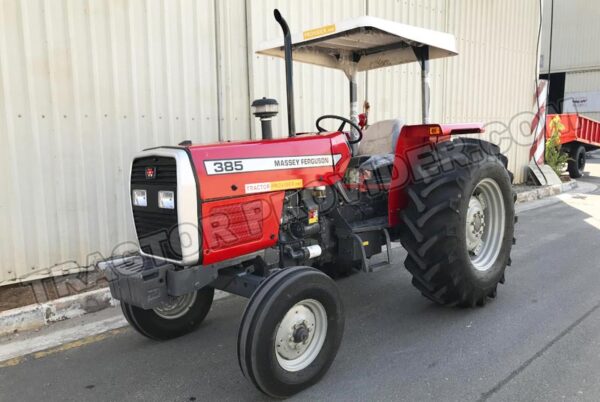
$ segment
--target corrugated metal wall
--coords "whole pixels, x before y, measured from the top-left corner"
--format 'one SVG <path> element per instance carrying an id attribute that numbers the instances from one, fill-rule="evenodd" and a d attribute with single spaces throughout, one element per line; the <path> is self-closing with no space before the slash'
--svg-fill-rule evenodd
<path id="1" fill-rule="evenodd" d="M 127 186 L 130 161 L 136 150 L 161 144 L 173 144 L 190 137 L 206 142 L 218 139 L 219 113 L 217 78 L 215 28 L 213 1 L 13 1 L 0 1 L 0 126 L 2 149 L 0 180 L 5 193 L 0 203 L 0 283 L 46 275 L 44 268 L 51 268 L 58 273 L 66 269 L 90 264 L 87 255 L 98 252 L 108 256 L 117 244 L 134 238 L 126 206 L 128 202 Z M 240 131 L 239 138 L 249 127 L 247 106 L 239 110 L 241 125 L 226 126 Z M 232 108 L 225 96 L 223 110 L 229 112 Z M 233 121 L 234 113 L 224 114 Z"/>
<path id="2" fill-rule="evenodd" d="M 127 206 L 127 175 L 132 154 L 143 148 L 193 139 L 198 142 L 247 138 L 259 128 L 248 112 L 251 99 L 264 96 L 276 97 L 285 110 L 283 61 L 253 55 L 260 42 L 281 35 L 271 13 L 278 6 L 296 31 L 366 14 L 449 32 L 457 36 L 460 56 L 450 60 L 432 62 L 432 112 L 434 119 L 448 122 L 466 120 L 497 121 L 493 141 L 511 143 L 503 126 L 512 121 L 512 132 L 520 146 L 506 148 L 517 176 L 521 179 L 530 141 L 511 117 L 521 112 L 531 112 L 538 16 L 537 0 L 482 1 L 472 0 L 333 0 L 327 1 L 159 0 L 45 0 L 30 1 L 4 0 L 0 4 L 0 181 L 6 193 L 0 201 L 0 285 L 40 277 L 91 264 L 98 254 L 110 255 L 115 246 L 134 238 Z M 419 122 L 419 72 L 416 66 L 403 66 L 362 74 L 359 78 L 359 102 L 366 97 L 372 104 L 371 120 L 402 116 L 407 122 Z M 295 73 L 298 130 L 313 130 L 314 119 L 324 113 L 348 115 L 348 84 L 342 72 L 296 64 Z M 275 120 L 275 130 L 285 134 L 285 111 Z"/>
<path id="3" fill-rule="evenodd" d="M 570 72 L 565 75 L 565 98 L 569 98 L 570 95 L 574 93 L 579 93 L 594 92 L 600 95 L 600 70 L 595 70 L 591 71 Z M 581 112 L 581 115 L 600 121 L 600 109 L 595 112 Z M 596 96 L 597 99 L 599 96 Z"/>
<path id="4" fill-rule="evenodd" d="M 600 35 L 600 3 L 596 0 L 544 0 L 544 17 L 542 43 L 540 62 L 540 71 L 547 74 L 550 63 L 552 72 L 557 72 L 600 68 L 600 51 L 598 51 L 598 39 Z M 554 13 L 552 35 L 552 47 L 551 64 L 549 48 L 550 36 L 551 8 L 554 3 Z"/>
<path id="5" fill-rule="evenodd" d="M 537 71 L 535 58 L 539 17 L 538 1 L 490 1 L 464 0 L 456 1 L 428 0 L 424 1 L 369 1 L 369 14 L 380 17 L 452 33 L 456 36 L 459 56 L 431 62 L 432 95 L 431 112 L 433 121 L 452 122 L 479 121 L 486 123 L 488 132 L 484 137 L 500 145 L 509 158 L 509 168 L 514 172 L 517 181 L 524 179 L 531 141 L 528 126 L 532 119 L 533 96 Z M 368 73 L 368 98 L 371 103 L 374 121 L 387 118 L 400 117 L 409 123 L 420 123 L 420 71 L 417 64 L 413 64 L 377 70 Z"/>

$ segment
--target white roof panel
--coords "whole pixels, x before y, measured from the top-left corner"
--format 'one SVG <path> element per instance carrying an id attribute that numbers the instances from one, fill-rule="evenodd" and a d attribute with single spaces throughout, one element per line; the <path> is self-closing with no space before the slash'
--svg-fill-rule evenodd
<path id="1" fill-rule="evenodd" d="M 458 55 L 454 36 L 450 34 L 395 22 L 369 16 L 364 16 L 298 33 L 292 35 L 293 59 L 296 61 L 349 71 L 364 71 L 389 66 L 418 61 L 412 47 L 429 46 L 429 58 L 433 59 Z M 257 53 L 271 56 L 284 57 L 283 42 L 283 37 L 262 44 Z"/>

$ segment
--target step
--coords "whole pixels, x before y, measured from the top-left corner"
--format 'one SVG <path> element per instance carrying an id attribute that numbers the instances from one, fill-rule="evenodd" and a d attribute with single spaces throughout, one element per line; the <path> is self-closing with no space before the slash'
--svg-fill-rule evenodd
<path id="1" fill-rule="evenodd" d="M 381 230 L 388 227 L 388 219 L 387 215 L 382 217 L 377 217 L 362 221 L 352 222 L 350 226 L 353 233 L 359 233 L 371 231 Z"/>

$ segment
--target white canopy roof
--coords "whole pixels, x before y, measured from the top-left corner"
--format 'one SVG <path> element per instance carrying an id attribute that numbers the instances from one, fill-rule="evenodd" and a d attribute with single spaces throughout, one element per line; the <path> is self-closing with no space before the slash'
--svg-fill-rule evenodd
<path id="1" fill-rule="evenodd" d="M 403 24 L 369 16 L 363 16 L 299 33 L 292 34 L 293 59 L 301 62 L 344 70 L 347 74 L 400 64 L 418 61 L 412 47 L 429 46 L 429 59 L 433 59 L 457 55 L 455 39 L 453 35 L 441 32 Z M 283 38 L 279 38 L 262 44 L 257 53 L 271 56 L 284 57 Z"/>

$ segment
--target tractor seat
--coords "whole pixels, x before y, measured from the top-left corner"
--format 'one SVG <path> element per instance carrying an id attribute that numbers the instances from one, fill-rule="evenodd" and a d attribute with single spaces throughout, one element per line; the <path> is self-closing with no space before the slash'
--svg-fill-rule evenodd
<path id="1" fill-rule="evenodd" d="M 401 119 L 391 119 L 378 122 L 368 127 L 363 133 L 363 138 L 360 144 L 358 154 L 360 156 L 370 156 L 368 159 L 361 163 L 359 169 L 375 171 L 383 167 L 388 167 L 393 165 L 396 144 L 404 123 Z"/>

